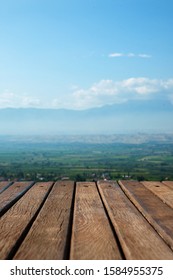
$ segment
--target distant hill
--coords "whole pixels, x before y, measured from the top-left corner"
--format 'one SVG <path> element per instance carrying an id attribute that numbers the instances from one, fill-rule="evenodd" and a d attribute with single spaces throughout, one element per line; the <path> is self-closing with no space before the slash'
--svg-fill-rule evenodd
<path id="1" fill-rule="evenodd" d="M 173 105 L 167 101 L 157 101 L 151 100 L 149 101 L 132 101 L 121 104 L 108 105 L 103 107 L 77 111 L 79 110 L 56 109 L 19 108 L 19 109 L 14 108 L 0 109 L 0 134 L 72 134 L 76 134 L 116 133 L 121 133 L 151 131 L 151 132 L 156 131 L 162 132 L 173 131 Z"/>

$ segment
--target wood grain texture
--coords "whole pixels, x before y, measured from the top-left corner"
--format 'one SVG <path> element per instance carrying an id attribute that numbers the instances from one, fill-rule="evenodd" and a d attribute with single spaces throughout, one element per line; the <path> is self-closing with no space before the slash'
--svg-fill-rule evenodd
<path id="1" fill-rule="evenodd" d="M 120 252 L 110 225 L 107 218 L 104 208 L 102 203 L 97 189 L 95 183 L 90 182 L 85 182 L 83 183 L 77 183 L 75 200 L 74 217 L 73 222 L 72 237 L 71 246 L 70 259 L 84 260 L 113 259 L 121 259 Z"/>
<path id="2" fill-rule="evenodd" d="M 150 191 L 140 183 L 136 181 L 119 181 L 120 186 L 129 198 L 146 218 L 148 221 L 155 229 L 170 247 L 173 249 L 173 209 L 164 203 L 156 196 Z"/>
<path id="3" fill-rule="evenodd" d="M 130 260 L 137 259 L 143 260 L 148 259 L 148 260 L 155 259 L 173 259 L 173 252 L 156 232 L 150 224 L 146 220 L 131 202 L 120 188 L 117 183 L 109 182 L 98 182 L 98 187 L 104 203 L 109 215 L 118 237 L 124 253 L 126 259 Z"/>
<path id="4" fill-rule="evenodd" d="M 1 211 L 0 226 L 0 259 L 14 259 L 19 260 L 36 259 L 40 260 L 49 259 L 75 259 L 79 260 L 86 259 L 130 259 L 136 259 L 140 260 L 147 259 L 169 259 L 173 260 L 173 212 L 172 203 L 173 181 L 155 182 L 119 181 L 119 185 L 112 181 L 88 182 L 77 183 L 76 189 L 74 182 L 64 181 L 60 181 L 55 183 L 53 182 L 46 182 L 36 183 L 31 186 L 32 182 L 0 182 L 0 207 Z M 9 183 L 13 184 L 6 188 Z"/>
<path id="5" fill-rule="evenodd" d="M 0 184 L 0 194 L 9 187 L 12 183 L 12 182 L 5 181 L 1 181 Z"/>
<path id="6" fill-rule="evenodd" d="M 141 182 L 144 186 L 157 196 L 165 203 L 172 208 L 173 208 L 173 189 L 172 189 L 160 182 L 152 182 L 148 181 L 145 181 Z"/>
<path id="7" fill-rule="evenodd" d="M 9 211 L 4 214 L 0 219 L 0 259 L 6 259 L 11 252 L 23 233 L 26 229 L 32 218 L 33 218 L 45 197 L 52 184 L 51 181 L 47 183 L 36 183 L 33 187 L 29 189 L 27 193 L 10 208 Z"/>
<path id="8" fill-rule="evenodd" d="M 169 187 L 169 188 L 173 189 L 173 181 L 163 181 L 162 183 Z"/>
<path id="9" fill-rule="evenodd" d="M 56 182 L 43 207 L 24 241 L 13 259 L 38 259 L 42 260 L 51 259 L 49 260 L 64 259 L 66 252 L 66 247 L 68 236 L 69 230 L 70 217 L 72 205 L 72 201 L 74 189 L 74 182 Z"/>
<path id="10" fill-rule="evenodd" d="M 16 182 L 10 186 L 7 190 L 1 193 L 0 198 L 0 216 L 2 216 L 17 200 L 30 188 L 33 183 L 34 182 Z"/>

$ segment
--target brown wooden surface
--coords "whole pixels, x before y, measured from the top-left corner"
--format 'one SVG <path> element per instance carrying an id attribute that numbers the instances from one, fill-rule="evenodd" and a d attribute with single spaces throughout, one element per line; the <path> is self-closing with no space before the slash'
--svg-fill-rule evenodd
<path id="1" fill-rule="evenodd" d="M 7 181 L 4 181 L 0 182 L 0 194 L 12 184 L 12 183 Z"/>
<path id="2" fill-rule="evenodd" d="M 173 181 L 163 181 L 162 183 L 166 185 L 172 189 L 173 189 Z"/>
<path id="3" fill-rule="evenodd" d="M 13 184 L 3 192 L 0 195 L 0 216 L 6 211 L 27 191 L 32 184 L 32 182 L 16 182 Z"/>
<path id="4" fill-rule="evenodd" d="M 60 259 L 67 258 L 66 253 L 66 247 L 68 242 L 68 238 L 70 221 L 70 215 L 72 206 L 72 202 L 74 189 L 74 182 L 60 182 L 55 183 L 45 203 L 33 225 L 27 236 L 18 251 L 14 258 L 15 259 L 52 259 Z"/>
<path id="5" fill-rule="evenodd" d="M 140 183 L 136 181 L 118 181 L 121 186 L 123 190 L 129 198 L 141 212 L 152 225 L 169 246 L 173 249 L 173 209 L 164 203 L 156 196 L 150 191 Z"/>
<path id="6" fill-rule="evenodd" d="M 131 260 L 136 259 L 140 260 L 147 259 L 173 260 L 173 211 L 172 204 L 173 182 L 168 181 L 164 182 L 146 182 L 140 183 L 136 181 L 119 181 L 119 185 L 116 181 L 84 182 L 77 183 L 69 181 L 59 181 L 57 182 L 43 182 L 39 183 L 25 182 L 16 182 L 4 190 L 6 182 L 0 182 L 0 186 L 3 191 L 0 195 L 0 206 L 1 210 L 0 225 L 0 259 L 11 259 L 22 260 L 35 259 L 42 260 L 50 259 L 54 260 L 59 259 L 75 259 L 79 260 L 96 259 L 127 259 Z"/>
<path id="7" fill-rule="evenodd" d="M 124 193 L 116 182 L 99 182 L 98 187 L 108 213 L 116 232 L 123 250 L 126 259 L 173 259 L 173 254 L 172 250 L 168 247 L 162 239 L 131 202 Z"/>
<path id="8" fill-rule="evenodd" d="M 50 188 L 53 183 L 37 183 L 19 200 L 0 218 L 0 259 L 4 259 L 8 258 L 9 254 L 11 254 L 15 247 L 17 242 L 19 242 L 22 234 L 26 229 L 31 220 L 36 213 L 42 202 L 46 194 Z M 20 185 L 16 183 L 15 185 Z"/>
<path id="9" fill-rule="evenodd" d="M 142 184 L 153 193 L 159 197 L 162 201 L 172 208 L 173 208 L 173 189 L 172 189 L 160 182 L 155 182 L 146 181 L 142 182 Z"/>
<path id="10" fill-rule="evenodd" d="M 96 186 L 94 182 L 85 182 L 81 183 L 77 183 L 76 192 L 74 214 L 72 233 L 71 249 L 70 256 L 71 259 L 85 260 L 92 259 L 94 260 L 99 259 L 121 259 L 121 257 L 118 246 L 115 239 L 107 217 L 97 190 Z"/>

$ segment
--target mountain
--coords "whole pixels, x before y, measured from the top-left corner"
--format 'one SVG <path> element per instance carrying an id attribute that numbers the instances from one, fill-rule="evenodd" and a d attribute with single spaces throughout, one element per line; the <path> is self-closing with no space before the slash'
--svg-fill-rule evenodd
<path id="1" fill-rule="evenodd" d="M 103 107 L 84 110 L 50 109 L 24 108 L 12 108 L 0 109 L 0 134 L 76 134 L 118 133 L 125 133 L 138 131 L 141 132 L 145 131 L 168 132 L 173 131 L 173 105 L 168 101 L 157 101 L 152 100 L 148 101 L 131 101 L 121 104 L 107 105 Z"/>

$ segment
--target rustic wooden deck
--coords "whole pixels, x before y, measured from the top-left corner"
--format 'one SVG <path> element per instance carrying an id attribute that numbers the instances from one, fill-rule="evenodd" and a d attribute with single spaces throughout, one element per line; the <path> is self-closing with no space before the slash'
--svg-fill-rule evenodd
<path id="1" fill-rule="evenodd" d="M 32 260 L 36 259 L 43 260 L 69 259 L 76 260 L 93 260 L 97 259 L 102 260 L 114 260 L 129 259 L 145 260 L 156 259 L 173 260 L 173 182 L 155 182 L 119 181 L 81 182 L 75 183 L 71 181 L 58 181 L 56 182 L 14 182 L 0 182 L 0 259 Z"/>

